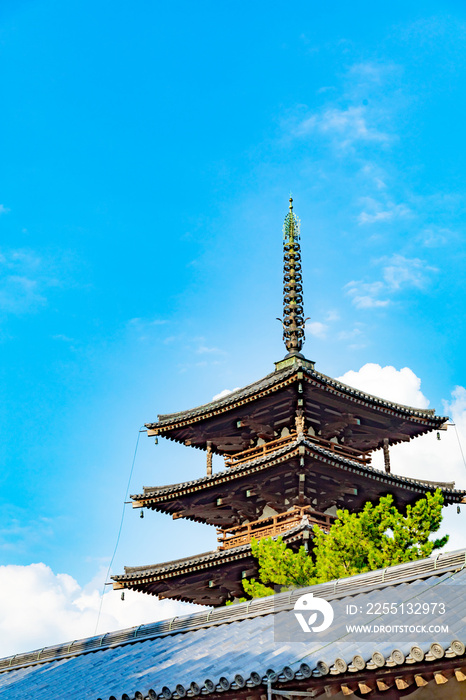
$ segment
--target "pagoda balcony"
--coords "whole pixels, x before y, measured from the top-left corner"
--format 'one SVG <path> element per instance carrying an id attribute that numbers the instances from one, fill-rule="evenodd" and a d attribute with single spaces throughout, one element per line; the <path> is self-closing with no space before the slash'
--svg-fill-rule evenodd
<path id="1" fill-rule="evenodd" d="M 225 458 L 225 466 L 231 468 L 235 467 L 241 464 L 267 455 L 295 441 L 298 436 L 296 431 L 292 431 L 288 436 L 269 441 L 261 445 L 238 452 Z M 333 442 L 320 437 L 306 434 L 305 437 L 308 442 L 318 445 L 335 454 L 352 460 L 366 466 L 371 466 L 371 455 L 367 452 L 362 452 L 348 446 Z"/>
<path id="2" fill-rule="evenodd" d="M 226 530 L 221 529 L 217 529 L 219 546 L 218 550 L 225 550 L 249 544 L 253 538 L 257 540 L 281 535 L 300 524 L 304 519 L 310 525 L 317 525 L 326 532 L 328 532 L 336 517 L 332 515 L 315 511 L 309 506 L 295 506 L 292 510 L 243 525 L 230 528 Z"/>

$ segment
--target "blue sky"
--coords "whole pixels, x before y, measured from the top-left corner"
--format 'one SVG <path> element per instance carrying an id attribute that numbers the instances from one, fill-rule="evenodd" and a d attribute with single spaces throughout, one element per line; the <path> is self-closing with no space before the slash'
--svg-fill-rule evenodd
<path id="1" fill-rule="evenodd" d="M 440 413 L 454 403 L 461 423 L 464 379 L 465 159 L 466 12 L 461 2 L 334 3 L 330 9 L 312 2 L 144 2 L 6 1 L 0 6 L 0 67 L 2 79 L 0 197 L 0 285 L 1 563 L 18 577 L 33 563 L 43 562 L 55 575 L 66 574 L 83 587 L 103 576 L 112 553 L 139 426 L 160 414 L 204 403 L 222 390 L 243 385 L 268 373 L 284 353 L 277 316 L 281 315 L 281 228 L 291 190 L 302 225 L 305 311 L 311 317 L 304 352 L 322 372 L 338 377 L 372 363 L 410 369 L 422 382 L 422 393 Z M 192 554 L 215 546 L 214 530 L 152 514 L 141 520 L 129 506 L 113 570 Z M 205 471 L 203 455 L 163 441 L 156 447 L 142 435 L 130 490 L 197 477 Z M 449 466 L 439 451 L 437 471 L 443 479 Z"/>

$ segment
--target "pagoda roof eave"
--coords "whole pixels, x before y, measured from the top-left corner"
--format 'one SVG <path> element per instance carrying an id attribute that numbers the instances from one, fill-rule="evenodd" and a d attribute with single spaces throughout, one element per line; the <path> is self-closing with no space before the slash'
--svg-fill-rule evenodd
<path id="1" fill-rule="evenodd" d="M 111 576 L 114 582 L 135 581 L 157 577 L 162 578 L 179 574 L 193 569 L 204 568 L 209 569 L 213 566 L 246 557 L 251 555 L 251 543 L 232 548 L 214 550 L 195 555 L 153 565 L 130 567 L 124 566 L 125 573 Z M 291 542 L 301 537 L 304 532 L 308 532 L 312 538 L 312 525 L 304 518 L 303 521 L 279 535 L 284 541 Z M 278 535 L 272 538 L 277 539 Z"/>
<path id="2" fill-rule="evenodd" d="M 203 417 L 214 412 L 222 412 L 229 409 L 239 401 L 253 397 L 258 393 L 268 389 L 275 389 L 283 381 L 294 375 L 297 371 L 296 365 L 277 370 L 267 375 L 263 378 L 230 393 L 226 396 L 188 410 L 176 412 L 168 414 L 158 414 L 158 421 L 144 424 L 148 429 L 152 430 L 188 420 Z"/>
<path id="3" fill-rule="evenodd" d="M 159 414 L 158 421 L 144 424 L 150 430 L 162 433 L 181 424 L 193 423 L 211 416 L 223 413 L 243 403 L 248 403 L 264 392 L 271 393 L 278 390 L 284 381 L 302 373 L 303 377 L 313 382 L 314 386 L 339 394 L 353 401 L 363 402 L 365 406 L 370 406 L 375 410 L 396 412 L 405 418 L 413 420 L 420 419 L 431 424 L 432 429 L 439 428 L 447 421 L 448 417 L 435 415 L 435 409 L 422 409 L 390 401 L 362 391 L 341 382 L 302 364 L 298 360 L 294 365 L 274 371 L 263 378 L 231 393 L 226 396 L 195 408 L 169 414 Z"/>
<path id="4" fill-rule="evenodd" d="M 389 488 L 394 487 L 404 490 L 411 490 L 418 493 L 420 497 L 427 492 L 440 488 L 447 504 L 466 502 L 466 490 L 460 490 L 454 489 L 454 482 L 437 482 L 425 480 L 419 480 L 379 470 L 333 452 L 307 440 L 302 434 L 295 440 L 272 452 L 229 469 L 186 482 L 158 487 L 144 487 L 144 493 L 132 495 L 133 507 L 147 507 L 165 512 L 164 504 L 187 497 L 196 492 L 220 486 L 249 474 L 254 473 L 288 460 L 292 457 L 299 454 L 302 448 L 312 457 L 319 461 L 346 471 L 354 472 L 370 479 L 382 482 Z M 188 519 L 205 522 L 204 518 L 195 516 Z"/>

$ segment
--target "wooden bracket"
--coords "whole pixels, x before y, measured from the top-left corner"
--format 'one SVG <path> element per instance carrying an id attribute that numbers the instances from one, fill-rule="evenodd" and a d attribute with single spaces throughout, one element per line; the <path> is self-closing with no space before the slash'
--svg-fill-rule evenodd
<path id="1" fill-rule="evenodd" d="M 389 690 L 393 685 L 393 680 L 389 679 L 385 680 L 378 679 L 376 682 L 377 684 L 378 690 L 383 691 Z"/>
<path id="2" fill-rule="evenodd" d="M 396 687 L 400 690 L 404 690 L 414 683 L 414 677 L 412 676 L 405 676 L 407 677 L 396 678 L 395 681 Z"/>
<path id="3" fill-rule="evenodd" d="M 418 674 L 417 673 L 414 677 L 414 680 L 417 686 L 419 687 L 423 687 L 428 685 L 428 680 L 425 679 L 422 675 Z"/>
<path id="4" fill-rule="evenodd" d="M 354 694 L 355 691 L 348 685 L 347 684 L 343 684 L 339 687 L 341 687 L 341 691 L 344 696 L 349 696 L 353 694 Z"/>
<path id="5" fill-rule="evenodd" d="M 361 694 L 366 694 L 370 693 L 375 689 L 375 685 L 373 682 L 367 681 L 362 681 L 358 683 L 358 684 Z"/>

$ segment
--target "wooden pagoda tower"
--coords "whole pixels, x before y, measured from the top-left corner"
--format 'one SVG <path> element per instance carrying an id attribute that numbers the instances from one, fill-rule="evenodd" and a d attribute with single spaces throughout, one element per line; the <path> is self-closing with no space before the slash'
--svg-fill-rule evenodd
<path id="1" fill-rule="evenodd" d="M 217 527 L 219 545 L 217 550 L 178 560 L 143 567 L 125 567 L 125 574 L 113 576 L 114 589 L 129 588 L 165 598 L 216 606 L 244 595 L 241 583 L 242 578 L 257 575 L 257 567 L 251 552 L 250 539 L 281 536 L 291 547 L 309 546 L 315 522 L 325 530 L 332 524 L 337 508 L 345 507 L 352 512 L 362 509 L 364 504 L 390 492 L 401 509 L 439 486 L 447 504 L 465 502 L 466 493 L 454 490 L 454 484 L 422 481 L 395 475 L 390 472 L 389 446 L 442 428 L 447 419 L 436 415 L 434 410 L 422 410 L 390 402 L 350 387 L 315 370 L 314 363 L 301 354 L 305 330 L 299 224 L 290 199 L 290 207 L 284 223 L 284 266 L 283 337 L 287 351 L 285 358 L 275 364 L 275 370 L 262 379 L 202 406 L 173 414 L 159 415 L 157 422 L 146 424 L 149 436 L 159 436 L 206 451 L 207 474 L 188 482 L 155 487 L 144 487 L 142 493 L 131 496 L 134 508 L 146 508 Z M 371 467 L 371 452 L 383 448 L 385 459 L 385 471 Z M 211 457 L 214 453 L 224 456 L 226 468 L 213 474 Z"/>

